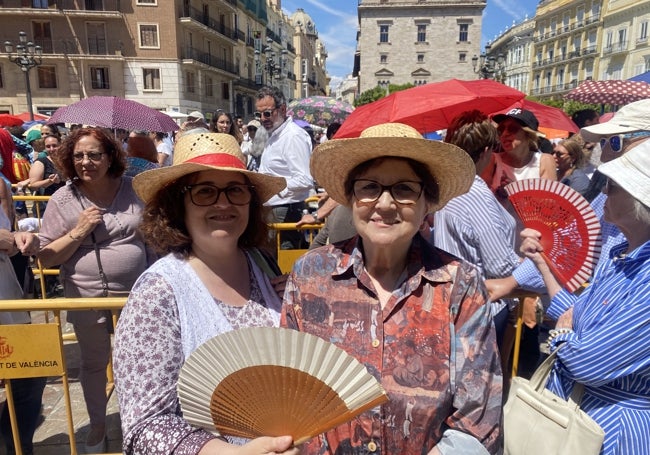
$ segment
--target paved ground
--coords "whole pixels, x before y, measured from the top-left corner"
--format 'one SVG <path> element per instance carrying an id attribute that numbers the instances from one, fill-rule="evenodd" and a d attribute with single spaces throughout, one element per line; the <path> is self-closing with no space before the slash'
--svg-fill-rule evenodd
<path id="1" fill-rule="evenodd" d="M 60 455 L 72 453 L 67 430 L 67 413 L 62 378 L 58 377 L 49 378 L 43 396 L 43 406 L 42 415 L 43 419 L 34 436 L 35 450 L 34 455 Z M 69 384 L 70 388 L 72 415 L 74 425 L 77 453 L 84 453 L 84 441 L 89 428 L 89 422 L 79 380 L 79 350 L 76 342 L 67 342 L 64 346 L 64 354 L 67 366 Z M 122 437 L 120 427 L 119 411 L 116 394 L 110 396 L 107 413 L 107 424 L 108 452 L 115 453 L 121 453 Z M 34 322 L 44 322 L 43 313 L 37 312 L 32 315 Z M 6 455 L 4 442 L 0 446 L 0 455 Z M 65 323 L 64 332 L 72 332 L 71 326 Z M 0 391 L 0 402 L 4 402 L 4 387 Z"/>

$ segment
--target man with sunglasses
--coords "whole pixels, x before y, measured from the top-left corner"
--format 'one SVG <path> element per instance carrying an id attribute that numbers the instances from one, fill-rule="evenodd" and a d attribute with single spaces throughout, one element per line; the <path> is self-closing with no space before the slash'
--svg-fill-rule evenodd
<path id="1" fill-rule="evenodd" d="M 293 223 L 299 221 L 306 206 L 304 201 L 310 194 L 310 190 L 314 188 L 314 183 L 310 173 L 309 164 L 311 153 L 311 140 L 307 132 L 293 122 L 292 118 L 286 114 L 287 107 L 284 95 L 277 87 L 264 86 L 259 90 L 257 95 L 255 116 L 268 133 L 269 137 L 261 157 L 259 172 L 264 174 L 286 178 L 287 187 L 273 197 L 265 204 L 272 207 L 273 215 L 272 222 L 281 223 Z M 301 247 L 302 235 L 297 231 L 283 231 L 281 235 L 281 249 L 295 249 Z"/>
<path id="2" fill-rule="evenodd" d="M 608 122 L 591 125 L 581 129 L 580 134 L 585 141 L 601 144 L 601 162 L 605 163 L 617 158 L 650 138 L 650 98 L 629 104 L 620 109 Z M 545 292 L 544 283 L 531 260 L 525 260 L 513 273 L 510 277 L 485 281 L 491 298 L 496 299 L 511 293 L 518 288 L 540 293 Z M 603 220 L 605 195 L 601 192 L 590 204 L 600 219 L 602 230 L 602 245 L 600 258 L 608 258 L 612 247 L 621 243 L 626 239 L 616 226 Z M 561 314 L 548 314 L 557 319 Z M 563 322 L 558 321 L 558 326 Z"/>

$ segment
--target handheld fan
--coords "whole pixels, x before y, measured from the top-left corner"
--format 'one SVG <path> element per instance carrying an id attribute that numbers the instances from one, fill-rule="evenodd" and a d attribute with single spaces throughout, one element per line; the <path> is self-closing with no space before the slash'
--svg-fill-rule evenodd
<path id="1" fill-rule="evenodd" d="M 387 395 L 379 383 L 360 362 L 336 346 L 318 337 L 293 330 L 263 327 L 236 330 L 211 338 L 193 352 L 182 367 L 178 381 L 177 390 L 184 418 L 192 424 L 221 434 L 248 438 L 271 436 L 292 435 L 296 445 L 333 428 L 388 400 Z"/>
<path id="2" fill-rule="evenodd" d="M 600 223 L 588 201 L 572 188 L 559 182 L 545 179 L 527 179 L 508 184 L 505 189 L 514 208 L 521 219 L 525 227 L 535 229 L 541 233 L 541 243 L 544 249 L 543 255 L 550 268 L 564 287 L 571 292 L 577 290 L 590 276 L 599 256 L 601 246 Z"/>

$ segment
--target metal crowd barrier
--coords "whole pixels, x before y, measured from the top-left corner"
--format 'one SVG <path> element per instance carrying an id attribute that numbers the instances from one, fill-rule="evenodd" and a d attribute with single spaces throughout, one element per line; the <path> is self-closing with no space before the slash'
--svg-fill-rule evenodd
<path id="1" fill-rule="evenodd" d="M 0 312 L 9 311 L 50 311 L 54 313 L 54 321 L 41 324 L 18 324 L 1 326 L 0 341 L 0 378 L 5 380 L 6 403 L 9 413 L 13 435 L 14 446 L 18 455 L 22 455 L 22 448 L 18 437 L 19 433 L 11 384 L 11 379 L 61 376 L 67 417 L 67 429 L 71 455 L 77 455 L 74 425 L 65 356 L 63 354 L 64 339 L 60 315 L 61 311 L 80 310 L 111 310 L 114 325 L 117 323 L 117 313 L 125 305 L 126 297 L 108 297 L 106 298 L 75 298 L 0 300 Z M 110 396 L 114 387 L 112 368 L 108 369 L 108 378 L 107 395 Z"/>

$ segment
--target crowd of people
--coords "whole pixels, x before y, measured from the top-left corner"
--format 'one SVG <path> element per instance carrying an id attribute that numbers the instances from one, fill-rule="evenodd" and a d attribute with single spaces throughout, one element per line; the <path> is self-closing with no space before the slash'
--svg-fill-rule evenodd
<path id="1" fill-rule="evenodd" d="M 490 117 L 478 109 L 462 113 L 451 122 L 442 141 L 427 140 L 411 126 L 391 122 L 367 128 L 355 139 L 335 139 L 338 123 L 331 124 L 322 141 L 287 114 L 287 101 L 280 89 L 265 86 L 257 93 L 254 118 L 246 120 L 222 110 L 211 113 L 191 112 L 175 134 L 75 126 L 65 136 L 49 125 L 25 135 L 0 129 L 1 172 L 6 184 L 0 186 L 0 264 L 3 268 L 0 299 L 24 297 L 23 277 L 34 255 L 47 267 L 59 267 L 64 297 L 129 296 L 115 328 L 107 312 L 68 311 L 81 353 L 80 380 L 90 423 L 84 450 L 92 454 L 106 450 L 106 368 L 112 354 L 125 453 L 360 454 L 499 454 L 503 446 L 502 412 L 508 389 L 516 309 L 522 305 L 525 330 L 522 375 L 530 375 L 540 361 L 539 333 L 549 330 L 548 348 L 559 351 L 547 388 L 566 399 L 577 382 L 585 388 L 580 407 L 606 431 L 602 455 L 650 453 L 650 352 L 647 348 L 650 267 L 650 99 L 631 103 L 618 110 L 608 122 L 599 123 L 597 111 L 587 109 L 573 114 L 581 132 L 553 143 L 545 138 L 535 114 L 521 108 Z M 206 340 L 221 333 L 254 326 L 283 327 L 310 333 L 331 342 L 360 360 L 385 389 L 390 401 L 296 447 L 290 435 L 248 440 L 198 429 L 184 419 L 176 388 L 183 362 Z M 593 275 L 579 296 L 566 292 L 545 261 L 542 233 L 523 227 L 507 198 L 505 185 L 529 178 L 559 181 L 585 196 L 601 220 L 603 248 Z M 33 453 L 32 440 L 40 411 L 45 378 L 12 380 L 23 453 Z M 281 232 L 281 249 L 310 248 L 285 276 L 278 267 L 271 222 L 304 225 L 326 223 L 310 246 L 299 231 Z M 17 189 L 50 196 L 36 232 L 13 231 L 17 216 L 10 183 Z M 15 451 L 6 406 L 0 416 L 0 429 L 9 454 Z M 11 161 L 14 153 L 23 153 L 31 163 L 28 177 L 20 180 Z M 30 323 L 27 312 L 0 313 L 1 324 Z M 320 189 L 318 210 L 310 210 L 304 201 Z M 517 297 L 524 291 L 540 297 Z"/>

